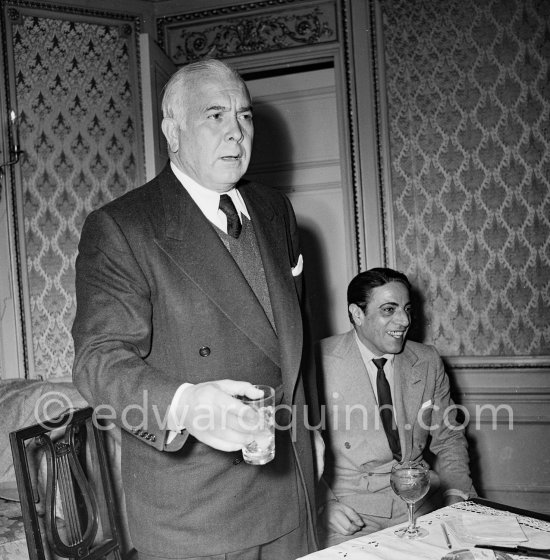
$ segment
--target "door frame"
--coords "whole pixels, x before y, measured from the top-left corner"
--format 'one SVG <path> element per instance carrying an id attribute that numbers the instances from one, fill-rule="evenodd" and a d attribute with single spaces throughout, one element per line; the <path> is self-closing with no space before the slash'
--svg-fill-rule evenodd
<path id="1" fill-rule="evenodd" d="M 333 34 L 329 40 L 307 42 L 290 48 L 262 49 L 227 57 L 229 62 L 243 73 L 269 69 L 278 70 L 328 62 L 334 67 L 340 123 L 339 136 L 343 183 L 347 184 L 345 206 L 349 252 L 347 261 L 354 264 L 348 272 L 350 278 L 360 271 L 372 267 L 393 264 L 392 219 L 389 193 L 389 150 L 387 142 L 383 76 L 383 65 L 379 60 L 383 55 L 380 19 L 378 0 L 279 0 L 275 3 L 244 1 L 238 4 L 224 0 L 212 0 L 209 5 L 227 4 L 227 8 L 202 9 L 191 1 L 195 11 L 162 16 L 161 11 L 175 8 L 168 2 L 155 8 L 157 41 L 162 47 L 168 26 L 187 26 L 197 21 L 207 27 L 214 20 L 233 23 L 237 20 L 245 24 L 258 16 L 281 20 L 297 9 L 314 13 L 332 12 Z M 21 201 L 16 194 L 20 170 L 7 166 L 0 177 L 0 232 L 6 240 L 0 251 L 0 255 L 7 254 L 9 269 L 0 274 L 5 305 L 0 326 L 0 377 L 35 377 L 33 366 L 33 346 L 28 283 L 26 277 L 25 241 L 23 223 L 20 214 Z M 0 93 L 0 148 L 3 155 L 9 153 L 10 131 L 7 119 L 8 109 L 15 97 L 15 90 L 10 46 L 3 40 L 0 44 L 0 65 L 4 78 Z M 73 7 L 69 10 L 74 14 L 106 17 L 114 14 Z M 116 18 L 129 21 L 139 34 L 140 20 L 134 15 L 117 13 Z M 66 11 L 61 4 L 48 6 L 50 13 Z M 2 9 L 2 29 L 6 26 L 5 13 Z M 19 5 L 18 0 L 0 3 Z"/>
<path id="2" fill-rule="evenodd" d="M 347 243 L 353 254 L 348 255 L 348 262 L 353 263 L 353 270 L 348 271 L 350 278 L 360 271 L 377 266 L 390 266 L 394 264 L 393 221 L 391 206 L 383 202 L 390 200 L 389 149 L 385 108 L 382 56 L 381 13 L 377 0 L 278 0 L 276 4 L 262 2 L 232 3 L 226 7 L 219 5 L 215 8 L 161 15 L 162 4 L 157 11 L 156 25 L 157 41 L 178 66 L 193 61 L 187 45 L 193 40 L 202 49 L 201 53 L 224 59 L 244 75 L 261 71 L 291 70 L 322 63 L 332 64 L 335 73 L 339 122 L 340 155 L 342 162 L 342 183 L 351 187 L 346 189 Z M 310 29 L 323 24 L 330 33 L 330 39 L 311 36 L 306 47 L 292 42 L 292 24 L 297 21 Z M 274 47 L 268 40 L 247 41 L 246 30 L 259 31 L 261 26 L 274 29 L 291 37 L 286 45 Z M 220 37 L 230 37 L 231 41 L 220 45 Z"/>

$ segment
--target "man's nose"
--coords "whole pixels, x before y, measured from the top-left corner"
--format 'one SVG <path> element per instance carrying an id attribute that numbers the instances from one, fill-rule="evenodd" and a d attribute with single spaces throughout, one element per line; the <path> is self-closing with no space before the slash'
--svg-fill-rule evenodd
<path id="1" fill-rule="evenodd" d="M 226 141 L 234 141 L 239 143 L 243 140 L 244 136 L 243 132 L 242 127 L 237 117 L 230 118 L 227 130 L 225 136 Z"/>
<path id="2" fill-rule="evenodd" d="M 398 310 L 394 316 L 398 323 L 403 326 L 408 326 L 410 323 L 410 315 L 407 311 L 403 310 Z"/>

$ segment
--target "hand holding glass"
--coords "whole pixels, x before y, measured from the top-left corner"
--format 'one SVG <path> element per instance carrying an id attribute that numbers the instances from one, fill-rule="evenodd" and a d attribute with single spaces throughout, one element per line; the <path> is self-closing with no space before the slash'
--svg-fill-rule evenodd
<path id="1" fill-rule="evenodd" d="M 403 534 L 408 538 L 414 539 L 426 536 L 429 532 L 425 529 L 416 527 L 414 511 L 415 503 L 425 496 L 428 492 L 430 485 L 429 468 L 420 462 L 410 461 L 403 461 L 394 465 L 390 476 L 390 483 L 393 490 L 397 495 L 407 503 L 409 519 L 408 528 L 395 531 L 396 534 Z"/>
<path id="2" fill-rule="evenodd" d="M 275 456 L 275 392 L 272 387 L 264 385 L 256 385 L 255 387 L 262 390 L 263 394 L 260 398 L 253 399 L 246 397 L 238 397 L 241 401 L 251 407 L 258 412 L 259 417 L 254 441 L 243 448 L 243 457 L 246 463 L 253 465 L 264 465 L 271 461 Z"/>

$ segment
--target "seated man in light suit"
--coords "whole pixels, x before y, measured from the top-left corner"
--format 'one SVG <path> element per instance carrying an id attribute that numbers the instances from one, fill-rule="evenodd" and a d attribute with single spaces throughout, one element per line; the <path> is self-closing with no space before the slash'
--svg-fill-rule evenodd
<path id="1" fill-rule="evenodd" d="M 469 472 L 469 462 L 466 438 L 456 419 L 456 410 L 450 397 L 449 381 L 441 359 L 434 347 L 406 340 L 411 321 L 410 284 L 405 274 L 386 268 L 375 268 L 357 275 L 350 283 L 347 294 L 349 315 L 353 328 L 349 332 L 324 339 L 318 345 L 318 376 L 323 385 L 321 395 L 325 410 L 324 435 L 326 446 L 325 469 L 319 491 L 320 545 L 329 546 L 406 521 L 407 515 L 406 504 L 392 492 L 389 481 L 390 468 L 399 460 L 423 460 L 428 451 L 435 456 L 437 473 L 431 471 L 432 490 L 421 507 L 423 514 L 433 508 L 438 493 L 441 506 L 467 499 L 475 494 Z M 379 416 L 380 408 L 391 410 L 388 435 Z M 383 392 L 384 374 L 389 384 L 389 391 Z M 375 365 L 373 359 L 385 358 Z M 378 379 L 378 364 L 382 368 Z"/>

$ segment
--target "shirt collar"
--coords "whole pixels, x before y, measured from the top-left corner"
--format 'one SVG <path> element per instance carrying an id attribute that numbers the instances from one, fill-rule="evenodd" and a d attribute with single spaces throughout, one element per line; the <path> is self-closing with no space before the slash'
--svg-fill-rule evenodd
<path id="1" fill-rule="evenodd" d="M 393 363 L 395 356 L 394 354 L 384 354 L 381 356 L 376 355 L 368 348 L 362 342 L 357 334 L 357 332 L 354 328 L 354 336 L 359 348 L 361 354 L 365 363 L 370 363 L 374 358 L 378 358 L 382 357 L 386 359 L 389 365 L 393 365 Z"/>
<path id="2" fill-rule="evenodd" d="M 174 165 L 174 163 L 170 162 L 171 168 L 177 178 L 203 213 L 211 222 L 216 223 L 219 209 L 220 194 L 228 194 L 231 198 L 237 211 L 243 214 L 250 220 L 249 213 L 242 197 L 238 189 L 233 188 L 225 193 L 220 193 L 202 186 Z"/>

